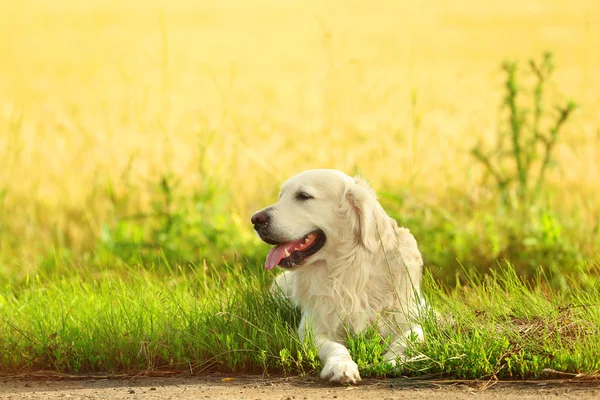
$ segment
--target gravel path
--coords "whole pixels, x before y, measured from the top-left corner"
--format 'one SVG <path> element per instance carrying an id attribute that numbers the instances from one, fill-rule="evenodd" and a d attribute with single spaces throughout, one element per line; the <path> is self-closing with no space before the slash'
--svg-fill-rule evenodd
<path id="1" fill-rule="evenodd" d="M 524 400 L 537 398 L 584 399 L 600 399 L 600 382 L 571 383 L 564 381 L 553 381 L 522 383 L 497 383 L 486 387 L 486 383 L 466 383 L 411 381 L 405 379 L 367 380 L 356 386 L 344 387 L 322 383 L 316 379 L 295 377 L 289 378 L 270 378 L 253 376 L 225 375 L 218 374 L 207 376 L 183 378 L 179 377 L 161 378 L 140 377 L 133 379 L 93 379 L 89 377 L 72 378 L 67 380 L 49 377 L 44 379 L 0 377 L 0 399 L 69 399 L 73 400 L 78 399 L 183 399 L 250 399 L 297 400 L 320 399 L 438 399 L 442 400 L 461 399 L 510 399 Z"/>

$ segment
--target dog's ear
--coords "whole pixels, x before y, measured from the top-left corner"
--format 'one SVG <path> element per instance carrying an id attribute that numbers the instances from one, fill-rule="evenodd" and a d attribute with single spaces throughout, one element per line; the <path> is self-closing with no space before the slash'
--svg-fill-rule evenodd
<path id="1" fill-rule="evenodd" d="M 358 222 L 355 228 L 357 242 L 362 245 L 369 251 L 374 252 L 382 245 L 382 237 L 384 233 L 389 227 L 387 215 L 379 203 L 374 190 L 369 185 L 366 181 L 357 176 L 353 180 L 350 184 L 346 192 L 346 197 Z"/>

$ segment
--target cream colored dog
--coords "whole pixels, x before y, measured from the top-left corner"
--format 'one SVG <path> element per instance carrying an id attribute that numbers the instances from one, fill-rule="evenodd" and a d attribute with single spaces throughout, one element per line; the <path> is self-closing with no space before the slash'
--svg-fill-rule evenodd
<path id="1" fill-rule="evenodd" d="M 304 172 L 293 177 L 282 186 L 278 202 L 255 213 L 251 218 L 255 230 L 262 240 L 275 246 L 267 256 L 265 267 L 270 270 L 278 265 L 287 271 L 276 278 L 273 288 L 288 296 L 301 310 L 302 316 L 298 332 L 302 341 L 309 332 L 313 334 L 323 366 L 320 378 L 334 382 L 355 383 L 361 379 L 358 368 L 343 343 L 348 332 L 358 333 L 374 323 L 383 337 L 392 336 L 392 341 L 384 357 L 385 361 L 394 364 L 397 358 L 403 356 L 408 335 L 412 332 L 422 339 L 422 330 L 414 321 L 420 301 L 420 288 L 423 262 L 415 239 L 409 230 L 400 227 L 386 213 L 379 203 L 373 190 L 360 178 L 352 178 L 337 170 L 318 169 Z"/>

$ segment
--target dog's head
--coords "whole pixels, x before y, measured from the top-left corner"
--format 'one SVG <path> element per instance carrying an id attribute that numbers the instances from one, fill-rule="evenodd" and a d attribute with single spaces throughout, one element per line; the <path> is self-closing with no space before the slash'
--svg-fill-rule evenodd
<path id="1" fill-rule="evenodd" d="M 268 270 L 278 265 L 284 268 L 292 268 L 337 256 L 334 251 L 360 245 L 371 251 L 375 251 L 380 244 L 380 229 L 387 229 L 388 221 L 387 216 L 377 200 L 375 194 L 365 181 L 359 178 L 353 178 L 339 171 L 324 169 L 303 172 L 293 177 L 282 185 L 278 202 L 255 213 L 251 220 L 258 235 L 264 242 L 276 246 L 269 252 L 265 265 Z"/>

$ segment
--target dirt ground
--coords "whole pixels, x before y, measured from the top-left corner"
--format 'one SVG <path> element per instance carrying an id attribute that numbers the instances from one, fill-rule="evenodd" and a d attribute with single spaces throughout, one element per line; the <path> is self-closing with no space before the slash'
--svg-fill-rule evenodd
<path id="1" fill-rule="evenodd" d="M 523 400 L 537 398 L 584 399 L 600 399 L 600 382 L 545 381 L 539 382 L 475 382 L 417 381 L 405 379 L 365 380 L 358 385 L 345 387 L 323 383 L 314 378 L 298 377 L 281 378 L 216 374 L 199 377 L 139 377 L 133 378 L 71 377 L 66 380 L 64 376 L 28 377 L 0 377 L 0 399 L 126 399 L 130 400 L 139 399 L 253 399 L 299 400 L 318 399 L 380 399 L 384 400 L 399 399 L 471 399 L 475 395 L 479 399 L 516 399 Z"/>

